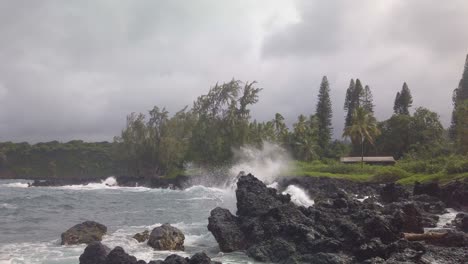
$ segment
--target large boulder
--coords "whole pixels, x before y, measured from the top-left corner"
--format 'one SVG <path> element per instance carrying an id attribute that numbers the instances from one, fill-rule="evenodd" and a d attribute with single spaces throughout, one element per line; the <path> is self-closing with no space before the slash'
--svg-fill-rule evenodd
<path id="1" fill-rule="evenodd" d="M 104 245 L 99 242 L 92 242 L 92 243 L 88 245 L 85 249 L 83 253 L 79 258 L 80 264 L 105 264 L 106 262 L 106 258 L 110 251 L 110 249 Z"/>
<path id="2" fill-rule="evenodd" d="M 153 248 L 157 250 L 179 250 L 184 251 L 184 243 L 185 237 L 181 230 L 174 227 L 169 224 L 163 224 L 162 226 L 154 228 L 149 236 L 148 242 L 147 244 Z"/>
<path id="3" fill-rule="evenodd" d="M 93 243 L 91 242 L 101 241 L 103 236 L 107 233 L 107 227 L 99 223 L 92 221 L 87 221 L 80 224 L 78 224 L 69 229 L 65 232 L 61 234 L 61 244 L 64 245 L 88 244 Z"/>
<path id="4" fill-rule="evenodd" d="M 231 214 L 229 210 L 217 207 L 211 211 L 210 216 L 208 219 L 209 223 L 208 226 L 208 230 L 212 233 L 219 245 L 221 251 L 226 252 L 230 252 L 238 250 L 246 249 L 247 243 L 244 235 L 239 226 L 239 219 Z"/>

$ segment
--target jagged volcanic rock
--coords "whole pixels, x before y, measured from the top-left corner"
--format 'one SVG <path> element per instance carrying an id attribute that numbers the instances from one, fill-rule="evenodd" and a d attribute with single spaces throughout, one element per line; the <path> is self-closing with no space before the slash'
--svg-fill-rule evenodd
<path id="1" fill-rule="evenodd" d="M 333 192 L 319 192 L 315 197 L 315 205 L 308 208 L 297 206 L 291 202 L 290 196 L 277 193 L 275 189 L 269 188 L 251 174 L 239 178 L 236 191 L 237 205 L 237 215 L 232 215 L 227 209 L 217 208 L 212 210 L 209 220 L 208 229 L 212 232 L 222 251 L 226 252 L 245 250 L 248 255 L 258 261 L 288 263 L 384 263 L 389 259 L 395 263 L 399 261 L 426 263 L 423 260 L 426 253 L 425 243 L 406 241 L 403 237 L 403 232 L 422 233 L 425 221 L 424 210 L 419 206 L 426 206 L 426 210 L 438 211 L 439 200 L 420 196 L 420 201 L 406 201 L 409 195 L 404 189 L 394 185 L 387 185 L 387 205 L 381 205 L 371 201 L 361 202 L 353 198 L 346 191 L 320 179 L 321 184 Z M 449 236 L 454 242 L 439 240 L 444 246 L 466 246 L 465 241 L 457 232 Z M 448 250 L 440 247 L 441 257 Z M 437 255 L 437 251 L 430 251 L 431 256 Z M 463 255 L 456 258 L 462 259 Z"/>

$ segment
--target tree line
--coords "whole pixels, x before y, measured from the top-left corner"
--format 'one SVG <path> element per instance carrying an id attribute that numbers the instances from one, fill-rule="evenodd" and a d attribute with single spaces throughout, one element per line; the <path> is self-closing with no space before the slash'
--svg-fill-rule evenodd
<path id="1" fill-rule="evenodd" d="M 345 95 L 345 101 L 343 107 L 345 119 L 342 139 L 332 140 L 333 129 L 331 120 L 333 116 L 329 81 L 324 75 L 319 86 L 316 107 L 308 114 L 300 114 L 290 128 L 286 125 L 285 118 L 279 113 L 275 113 L 271 120 L 260 122 L 251 118 L 251 107 L 258 102 L 261 91 L 256 82 L 243 82 L 234 79 L 226 83 L 216 84 L 194 101 L 191 107 L 187 106 L 172 115 L 163 107 L 156 106 L 146 113 L 132 113 L 128 115 L 126 125 L 119 136 L 115 137 L 113 142 L 102 148 L 109 158 L 109 162 L 103 162 L 106 168 L 112 164 L 122 174 L 140 176 L 153 176 L 173 174 L 180 172 L 188 162 L 209 166 L 225 165 L 233 160 L 233 149 L 246 145 L 261 147 L 264 141 L 275 143 L 290 151 L 295 159 L 305 161 L 321 159 L 336 159 L 344 155 L 361 156 L 367 155 L 374 156 L 390 155 L 395 157 L 428 158 L 452 153 L 467 154 L 468 150 L 468 56 L 458 88 L 453 92 L 453 106 L 452 123 L 449 129 L 445 130 L 442 125 L 438 114 L 426 108 L 418 107 L 411 113 L 413 100 L 409 86 L 406 81 L 396 94 L 393 107 L 393 115 L 387 120 L 379 121 L 375 118 L 372 88 L 358 79 L 351 79 Z M 8 165 L 10 160 L 19 160 L 18 148 L 12 147 L 12 143 L 0 145 L 0 170 Z M 63 167 L 62 163 L 56 164 L 54 159 L 50 159 L 46 165 L 42 166 L 43 170 Z"/>

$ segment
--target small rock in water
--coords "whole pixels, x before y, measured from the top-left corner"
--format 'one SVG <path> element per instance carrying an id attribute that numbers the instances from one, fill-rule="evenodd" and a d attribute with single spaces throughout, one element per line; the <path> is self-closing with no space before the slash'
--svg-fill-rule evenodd
<path id="1" fill-rule="evenodd" d="M 101 241 L 103 236 L 107 231 L 107 227 L 99 223 L 92 221 L 87 221 L 80 224 L 78 224 L 69 229 L 65 232 L 61 234 L 61 244 L 64 245 L 89 244 L 96 241 Z"/>
<path id="2" fill-rule="evenodd" d="M 162 226 L 154 228 L 149 236 L 148 242 L 147 244 L 153 248 L 157 250 L 184 250 L 184 243 L 185 237 L 181 230 L 174 227 L 169 224 L 163 224 Z"/>
<path id="3" fill-rule="evenodd" d="M 135 234 L 135 235 L 132 237 L 136 240 L 141 243 L 144 242 L 149 239 L 149 232 L 150 231 L 146 230 L 140 233 Z"/>

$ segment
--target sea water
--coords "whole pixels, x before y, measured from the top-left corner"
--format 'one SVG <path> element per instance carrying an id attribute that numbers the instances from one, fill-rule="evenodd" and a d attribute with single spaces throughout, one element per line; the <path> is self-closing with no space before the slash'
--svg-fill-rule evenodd
<path id="1" fill-rule="evenodd" d="M 108 226 L 108 232 L 103 239 L 103 243 L 110 247 L 121 246 L 130 254 L 146 261 L 162 259 L 173 253 L 186 256 L 202 251 L 217 260 L 227 263 L 252 263 L 243 253 L 221 254 L 214 238 L 207 229 L 208 219 L 211 210 L 218 206 L 230 209 L 235 214 L 235 196 L 232 191 L 201 186 L 194 186 L 185 190 L 153 189 L 141 187 L 118 187 L 111 178 L 102 183 L 56 187 L 28 187 L 27 181 L 0 181 L 0 264 L 34 264 L 38 263 L 57 264 L 79 263 L 78 259 L 86 245 L 68 246 L 61 246 L 60 234 L 74 225 L 89 220 L 96 221 Z M 144 243 L 139 243 L 131 237 L 135 234 L 156 227 L 164 223 L 169 223 L 182 230 L 185 235 L 185 252 L 155 251 Z"/>

